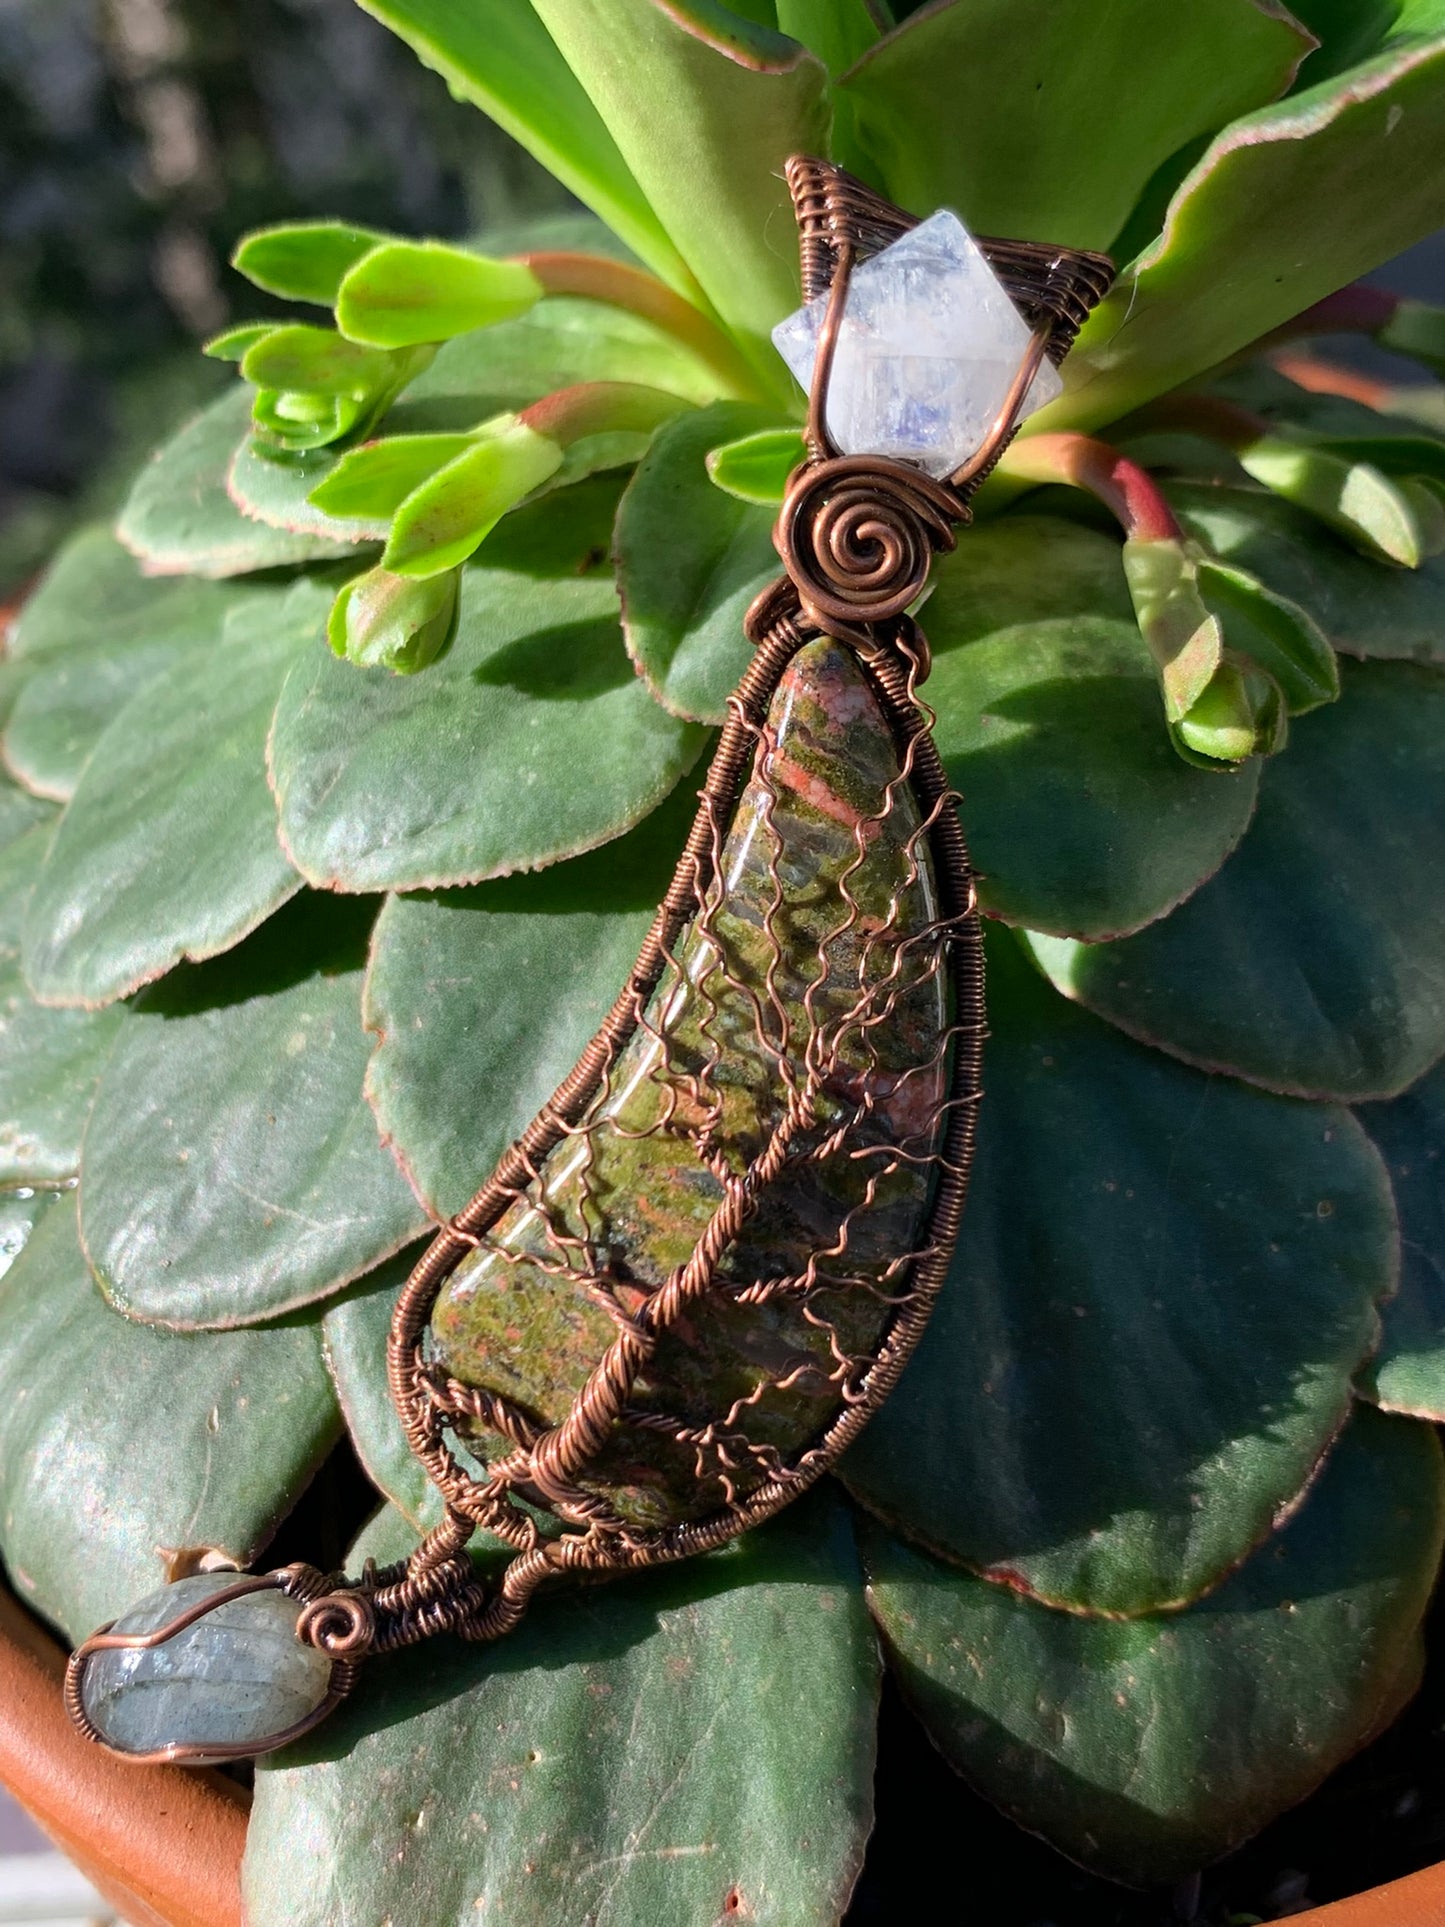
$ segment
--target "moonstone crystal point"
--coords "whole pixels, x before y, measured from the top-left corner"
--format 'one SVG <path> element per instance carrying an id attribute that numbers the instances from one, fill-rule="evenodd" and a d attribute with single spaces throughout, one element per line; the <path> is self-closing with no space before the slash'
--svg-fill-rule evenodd
<path id="1" fill-rule="evenodd" d="M 211 1748 L 243 1745 L 265 1750 L 267 1742 L 316 1710 L 330 1690 L 331 1660 L 295 1636 L 300 1605 L 277 1589 L 251 1593 L 219 1607 L 160 1645 L 147 1649 L 103 1649 L 88 1658 L 81 1686 L 85 1710 L 107 1743 L 119 1751 L 142 1754 L 177 1745 Z M 237 1583 L 237 1573 L 223 1572 L 188 1577 L 146 1597 L 113 1625 L 114 1633 L 150 1633 L 201 1601 Z"/>
<path id="2" fill-rule="evenodd" d="M 979 446 L 1003 403 L 1031 339 L 1031 330 L 961 220 L 942 209 L 853 270 L 828 387 L 826 420 L 830 436 L 843 454 L 879 454 L 915 463 L 935 478 L 949 475 Z M 825 294 L 796 311 L 772 331 L 775 346 L 803 388 L 810 388 L 819 332 L 828 306 Z M 1059 375 L 1046 360 L 1031 385 L 1019 418 L 1051 402 L 1063 391 Z"/>

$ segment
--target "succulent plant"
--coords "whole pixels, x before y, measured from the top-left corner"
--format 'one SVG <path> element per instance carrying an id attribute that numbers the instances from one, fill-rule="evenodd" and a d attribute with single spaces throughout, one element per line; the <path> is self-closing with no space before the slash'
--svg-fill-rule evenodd
<path id="1" fill-rule="evenodd" d="M 350 1556 L 396 1556 L 437 1514 L 387 1402 L 383 1332 L 415 1240 L 463 1202 L 579 1053 L 630 965 L 684 832 L 696 768 L 747 656 L 741 612 L 778 567 L 769 534 L 803 406 L 766 337 L 798 297 L 783 159 L 828 153 L 919 215 L 948 204 L 978 230 L 1114 251 L 1124 271 L 1069 359 L 1064 397 L 1028 423 L 933 582 L 928 694 L 991 916 L 986 1107 L 968 1217 L 947 1292 L 900 1389 L 828 1486 L 738 1545 L 678 1569 L 546 1600 L 502 1647 L 438 1644 L 379 1663 L 331 1727 L 258 1768 L 246 1876 L 254 1918 L 317 1927 L 342 1919 L 835 1922 L 868 1838 L 880 1651 L 944 1756 L 1005 1811 L 1087 1865 L 1135 1884 L 1186 1874 L 1300 1799 L 1409 1700 L 1445 1528 L 1445 1227 L 1438 1156 L 1445 1103 L 1445 415 L 1445 317 L 1350 284 L 1445 219 L 1445 9 L 1435 0 L 1364 9 L 1330 0 L 1118 0 L 938 0 L 893 26 L 866 0 L 367 0 L 365 4 L 594 210 L 586 245 L 486 252 L 316 222 L 260 232 L 237 253 L 244 276 L 307 307 L 212 343 L 241 377 L 140 475 L 118 525 L 77 535 L 19 616 L 3 669 L 1 1168 L 8 1271 L 0 1288 L 0 1550 L 20 1594 L 77 1638 L 171 1575 L 257 1555 L 345 1432 L 386 1502 Z M 1351 399 L 1284 343 L 1349 327 L 1420 360 L 1420 384 Z"/>

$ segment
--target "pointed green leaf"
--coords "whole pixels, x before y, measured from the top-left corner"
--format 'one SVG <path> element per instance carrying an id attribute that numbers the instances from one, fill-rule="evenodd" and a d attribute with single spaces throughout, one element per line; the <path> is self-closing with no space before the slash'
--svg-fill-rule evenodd
<path id="1" fill-rule="evenodd" d="M 1140 630 L 1159 666 L 1166 718 L 1177 725 L 1204 696 L 1220 667 L 1224 649 L 1223 623 L 1207 609 L 1200 595 L 1193 558 L 1186 544 L 1174 538 L 1148 539 L 1131 538 L 1124 543 L 1121 560 Z"/>
<path id="2" fill-rule="evenodd" d="M 1416 1085 L 1389 1103 L 1364 1105 L 1358 1115 L 1388 1164 L 1400 1219 L 1402 1270 L 1399 1293 L 1384 1309 L 1382 1346 L 1363 1379 L 1369 1393 L 1383 1408 L 1445 1421 L 1445 1067 L 1438 1066 Z"/>
<path id="3" fill-rule="evenodd" d="M 423 677 L 398 679 L 313 652 L 295 666 L 278 703 L 269 757 L 285 846 L 308 880 L 341 889 L 426 888 L 540 866 L 608 841 L 645 816 L 670 791 L 701 750 L 701 732 L 666 715 L 635 676 L 623 649 L 607 555 L 616 487 L 597 481 L 554 495 L 507 518 L 489 542 L 484 563 L 463 571 L 459 628 L 450 650 Z"/>
<path id="4" fill-rule="evenodd" d="M 19 967 L 19 936 L 24 908 L 51 834 L 50 824 L 41 822 L 0 851 L 0 1183 L 46 1183 L 69 1177 L 78 1170 L 81 1137 L 98 1079 L 125 1014 L 120 1006 L 94 1011 L 40 1007 L 29 994 Z"/>
<path id="5" fill-rule="evenodd" d="M 189 577 L 145 577 L 132 556 L 104 529 L 92 529 L 71 540 L 28 603 L 10 643 L 27 671 L 4 730 L 5 763 L 32 789 L 48 797 L 68 800 L 93 747 L 120 707 L 193 653 L 219 651 L 226 614 L 244 599 L 270 595 L 278 607 L 285 591 L 240 580 L 220 584 Z"/>
<path id="6" fill-rule="evenodd" d="M 706 458 L 724 442 L 772 427 L 768 411 L 746 403 L 719 403 L 673 422 L 659 432 L 620 501 L 616 531 L 618 577 L 629 653 L 661 703 L 674 713 L 716 723 L 725 715 L 727 697 L 746 669 L 753 650 L 741 631 L 743 618 L 753 597 L 780 573 L 781 566 L 770 538 L 775 513 L 720 492 L 710 481 Z"/>
<path id="7" fill-rule="evenodd" d="M 420 1194 L 440 1218 L 459 1211 L 575 1063 L 622 987 L 685 843 L 697 801 L 686 784 L 634 830 L 600 850 L 541 872 L 438 895 L 389 897 L 375 930 L 365 998 L 365 1022 L 378 1040 L 367 1074 L 367 1089 L 383 1131 Z"/>
<path id="8" fill-rule="evenodd" d="M 1184 1613 L 1118 1624 L 1049 1611 L 1000 1588 L 945 1569 L 873 1528 L 861 1535 L 871 1599 L 905 1691 L 947 1758 L 1003 1810 L 1077 1860 L 1116 1878 L 1146 1885 L 1184 1877 L 1234 1846 L 1305 1795 L 1396 1715 L 1418 1686 L 1422 1662 L 1420 1625 L 1435 1577 L 1445 1513 L 1439 1445 L 1424 1425 L 1360 1412 L 1297 1518 L 1217 1593 Z"/>
<path id="9" fill-rule="evenodd" d="M 1437 163 L 1445 133 L 1445 11 L 1436 0 L 1423 0 L 1384 49 L 1364 62 L 1229 126 L 1220 133 L 1173 197 L 1162 235 L 1135 262 L 1088 323 L 1074 354 L 1070 390 L 1051 412 L 1050 427 L 1106 423 L 1238 352 L 1242 347 L 1432 232 L 1445 218 L 1445 176 Z"/>
<path id="10" fill-rule="evenodd" d="M 1240 463 L 1254 480 L 1321 519 L 1366 554 L 1413 569 L 1433 549 L 1430 518 L 1411 497 L 1406 484 L 1390 478 L 1368 462 L 1350 459 L 1322 446 L 1269 435 L 1239 452 Z"/>
<path id="11" fill-rule="evenodd" d="M 212 358 L 240 363 L 250 349 L 258 343 L 278 325 L 274 320 L 237 324 L 212 337 L 203 344 L 201 352 Z"/>
<path id="12" fill-rule="evenodd" d="M 1172 482 L 1166 488 L 1172 505 L 1188 532 L 1226 563 L 1248 570 L 1276 593 L 1305 608 L 1336 649 L 1348 655 L 1445 662 L 1445 624 L 1439 615 L 1445 600 L 1445 561 L 1433 557 L 1416 570 L 1403 570 L 1372 561 L 1331 534 L 1312 516 L 1263 491 Z"/>
<path id="13" fill-rule="evenodd" d="M 312 221 L 269 226 L 243 235 L 232 254 L 232 265 L 256 285 L 283 298 L 333 306 L 346 273 L 359 259 L 391 238 L 379 231 L 331 221 Z M 216 352 L 212 343 L 206 352 Z"/>
<path id="14" fill-rule="evenodd" d="M 301 886 L 279 846 L 265 768 L 265 740 L 278 693 L 293 661 L 312 652 L 330 599 L 323 585 L 302 579 L 279 606 L 270 593 L 237 604 L 214 651 L 189 650 L 164 677 L 125 704 L 99 738 L 50 844 L 26 913 L 22 950 L 27 981 L 42 1002 L 95 1005 L 126 995 L 186 958 L 210 957 L 236 943 Z"/>
<path id="15" fill-rule="evenodd" d="M 1259 771 L 1253 762 L 1234 772 L 1200 772 L 1180 760 L 1163 725 L 1157 677 L 1135 621 L 1116 541 L 1053 516 L 1010 516 L 963 533 L 957 551 L 935 566 L 935 590 L 921 613 L 935 656 L 925 695 L 938 716 L 936 738 L 951 780 L 963 795 L 962 820 L 980 876 L 980 899 L 992 914 L 1046 929 L 1112 935 L 1158 918 L 1212 875 L 1245 832 L 1253 807 Z"/>
<path id="16" fill-rule="evenodd" d="M 325 468 L 324 479 L 311 490 L 306 500 L 332 517 L 389 518 L 413 490 L 473 444 L 471 434 L 434 434 L 426 435 L 393 435 L 352 450 Z"/>
<path id="17" fill-rule="evenodd" d="M 242 376 L 256 386 L 326 395 L 350 396 L 368 394 L 390 371 L 389 357 L 381 350 L 344 339 L 335 330 L 307 324 L 290 324 L 273 328 L 248 350 L 241 364 Z"/>
<path id="18" fill-rule="evenodd" d="M 709 0 L 536 0 L 536 10 L 609 128 L 637 181 L 720 318 L 739 336 L 771 389 L 786 396 L 790 386 L 767 333 L 798 301 L 794 225 L 783 170 L 789 155 L 828 153 L 829 116 L 825 68 L 797 42 Z"/>
<path id="19" fill-rule="evenodd" d="M 453 0 L 360 0 L 365 9 L 408 43 L 425 65 L 440 73 L 453 94 L 478 106 L 608 224 L 657 274 L 686 293 L 694 283 L 620 152 L 618 146 L 528 0 L 472 0 L 460 10 Z"/>
<path id="20" fill-rule="evenodd" d="M 505 513 L 560 469 L 564 453 L 558 443 L 510 415 L 486 425 L 469 447 L 416 487 L 397 509 L 382 560 L 384 568 L 401 575 L 430 576 L 458 566 L 475 551 Z"/>
<path id="21" fill-rule="evenodd" d="M 1339 668 L 1332 648 L 1311 615 L 1301 605 L 1271 591 L 1246 571 L 1211 560 L 1200 561 L 1196 570 L 1204 602 L 1222 618 L 1227 646 L 1265 669 L 1282 691 L 1291 715 L 1301 714 L 1339 697 Z"/>
<path id="22" fill-rule="evenodd" d="M 946 203 L 976 230 L 1086 248 L 1108 248 L 1155 169 L 1187 142 L 1284 93 L 1311 41 L 1285 10 L 1254 0 L 1198 0 L 1183 12 L 1164 14 L 1149 0 L 1127 0 L 1104 11 L 1086 0 L 955 0 L 924 9 L 882 40 L 844 79 L 840 91 L 852 103 L 860 134 L 892 197 L 921 216 Z"/>
<path id="23" fill-rule="evenodd" d="M 1290 1511 L 1346 1418 L 1354 1371 L 1378 1341 L 1377 1304 L 1395 1285 L 1395 1228 L 1388 1180 L 1374 1148 L 1346 1110 L 1304 1105 L 1199 1074 L 1130 1042 L 1056 996 L 1021 956 L 1016 939 L 1002 935 L 989 945 L 989 1027 L 979 1148 L 959 1250 L 943 1298 L 898 1391 L 844 1461 L 847 1483 L 881 1517 L 920 1543 L 1006 1584 L 1071 1609 L 1127 1616 L 1179 1605 L 1219 1583 Z"/>
<path id="24" fill-rule="evenodd" d="M 127 1315 L 178 1328 L 223 1327 L 269 1318 L 332 1293 L 417 1236 L 426 1220 L 377 1134 L 361 1088 L 369 1047 L 360 1020 L 361 972 L 371 907 L 318 900 L 308 893 L 232 955 L 209 966 L 180 971 L 136 1004 L 96 1095 L 82 1153 L 83 1239 L 103 1291 Z"/>
<path id="25" fill-rule="evenodd" d="M 800 42 L 820 58 L 832 76 L 842 73 L 877 43 L 887 21 L 887 8 L 876 0 L 777 0 L 776 17 L 780 31 Z"/>
<path id="26" fill-rule="evenodd" d="M 1395 1095 L 1445 1053 L 1445 986 L 1437 965 L 1445 940 L 1445 677 L 1404 663 L 1345 666 L 1342 701 L 1297 722 L 1288 747 L 1262 778 L 1256 821 L 1221 873 L 1167 919 L 1121 943 L 1089 946 L 1038 939 L 1034 948 L 1058 987 L 1132 1034 L 1206 1068 L 1224 1069 L 1275 1090 L 1349 1099 Z"/>
<path id="27" fill-rule="evenodd" d="M 226 486 L 232 458 L 250 429 L 250 394 L 238 384 L 203 411 L 154 455 L 133 485 L 116 527 L 120 540 L 151 574 L 225 577 L 344 554 L 343 547 L 307 534 L 291 534 L 247 518 L 231 499 Z"/>
<path id="28" fill-rule="evenodd" d="M 263 1548 L 341 1429 L 315 1326 L 300 1323 L 247 1333 L 186 1336 L 157 1332 L 117 1316 L 96 1291 L 76 1236 L 75 1200 L 69 1195 L 48 1211 L 0 1288 L 0 1539 L 10 1582 L 34 1608 L 78 1640 L 166 1581 L 169 1559 L 212 1550 L 243 1566 Z"/>
<path id="29" fill-rule="evenodd" d="M 769 505 L 781 504 L 791 474 L 804 459 L 805 449 L 801 431 L 795 428 L 773 428 L 737 439 L 712 450 L 706 458 L 707 472 L 714 485 L 744 501 Z"/>
<path id="30" fill-rule="evenodd" d="M 367 253 L 345 274 L 336 297 L 337 325 L 350 340 L 389 349 L 439 341 L 514 318 L 532 308 L 544 292 L 535 275 L 521 262 L 494 259 L 439 242 L 389 241 Z"/>
<path id="31" fill-rule="evenodd" d="M 877 1668 L 848 1528 L 837 1503 L 821 1493 L 731 1549 L 667 1570 L 538 1600 L 521 1627 L 495 1648 L 439 1640 L 377 1664 L 326 1733 L 260 1766 L 243 1878 L 249 1916 L 299 1927 L 333 1927 L 341 1912 L 453 1927 L 494 1919 L 518 1927 L 596 1920 L 617 1927 L 737 1920 L 820 1923 L 839 1919 L 856 1876 L 870 1821 Z"/>

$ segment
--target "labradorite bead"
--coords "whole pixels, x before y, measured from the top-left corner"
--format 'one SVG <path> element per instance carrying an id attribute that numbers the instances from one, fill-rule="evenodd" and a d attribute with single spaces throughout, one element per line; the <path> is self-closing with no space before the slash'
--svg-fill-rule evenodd
<path id="1" fill-rule="evenodd" d="M 180 1744 L 207 1748 L 241 1744 L 264 1750 L 265 1742 L 313 1712 L 328 1694 L 332 1661 L 296 1636 L 299 1604 L 276 1589 L 251 1593 L 217 1608 L 162 1644 L 148 1649 L 104 1649 L 89 1657 L 81 1690 L 85 1710 L 108 1744 L 124 1752 L 145 1753 Z M 151 1633 L 203 1599 L 236 1583 L 239 1574 L 223 1572 L 188 1577 L 147 1596 L 113 1625 L 114 1633 Z"/>

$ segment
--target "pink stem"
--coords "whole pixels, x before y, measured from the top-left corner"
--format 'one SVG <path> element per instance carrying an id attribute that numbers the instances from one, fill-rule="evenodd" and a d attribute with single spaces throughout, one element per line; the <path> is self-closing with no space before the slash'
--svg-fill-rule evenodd
<path id="1" fill-rule="evenodd" d="M 755 394 L 757 381 L 730 337 L 710 318 L 651 274 L 627 264 L 580 252 L 544 251 L 517 256 L 539 280 L 546 294 L 578 296 L 603 302 L 646 319 L 686 346 L 731 389 Z"/>
<path id="2" fill-rule="evenodd" d="M 681 397 L 638 384 L 598 381 L 574 385 L 552 392 L 519 412 L 520 422 L 564 447 L 592 434 L 618 430 L 651 430 L 689 406 Z"/>
<path id="3" fill-rule="evenodd" d="M 1183 532 L 1163 494 L 1147 471 L 1105 442 L 1077 433 L 1048 433 L 1027 437 L 1013 444 L 1004 461 L 1009 475 L 1037 483 L 1059 483 L 1087 490 L 1111 510 L 1130 539 L 1145 541 L 1183 539 Z"/>

